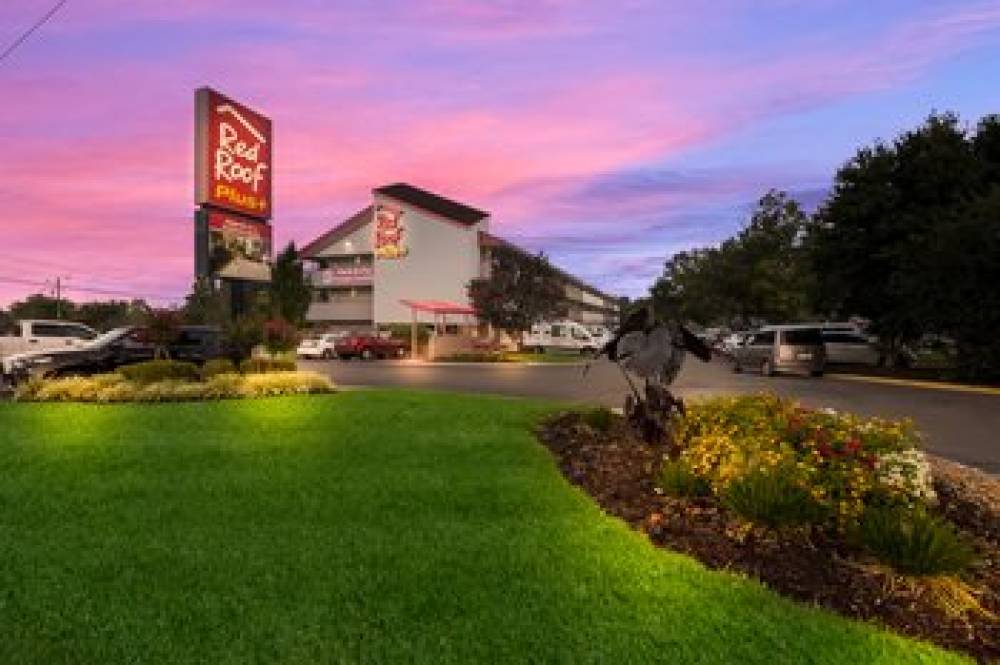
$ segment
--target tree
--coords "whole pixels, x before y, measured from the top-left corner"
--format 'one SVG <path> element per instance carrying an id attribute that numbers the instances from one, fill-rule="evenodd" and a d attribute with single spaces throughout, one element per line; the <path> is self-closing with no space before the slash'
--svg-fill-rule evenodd
<path id="1" fill-rule="evenodd" d="M 99 330 L 108 330 L 119 327 L 131 325 L 138 325 L 144 322 L 150 308 L 143 300 L 138 299 L 130 301 L 118 300 L 89 302 L 80 304 L 76 308 L 73 319 Z"/>
<path id="2" fill-rule="evenodd" d="M 492 248 L 490 259 L 490 273 L 488 278 L 472 280 L 468 286 L 468 295 L 476 310 L 479 318 L 514 337 L 541 321 L 559 316 L 564 308 L 564 287 L 558 273 L 543 254 L 530 255 L 505 245 Z"/>
<path id="3" fill-rule="evenodd" d="M 60 318 L 73 319 L 75 314 L 75 304 L 66 299 L 55 300 L 57 299 L 41 294 L 34 294 L 21 301 L 13 303 L 10 307 L 10 313 L 16 319 L 55 319 Z"/>
<path id="4" fill-rule="evenodd" d="M 0 336 L 9 334 L 14 331 L 15 319 L 9 312 L 0 308 Z"/>
<path id="5" fill-rule="evenodd" d="M 896 138 L 891 144 L 881 143 L 859 150 L 856 156 L 838 171 L 832 195 L 819 212 L 808 241 L 814 272 L 824 279 L 817 282 L 817 296 L 826 307 L 841 316 L 858 315 L 871 319 L 875 330 L 894 348 L 930 333 L 952 337 L 958 346 L 959 369 L 965 377 L 980 380 L 1000 377 L 1000 340 L 995 333 L 1000 323 L 995 286 L 1000 262 L 1000 193 L 1000 122 L 994 115 L 981 120 L 973 134 L 962 128 L 954 114 L 931 115 L 923 125 Z"/>
<path id="6" fill-rule="evenodd" d="M 312 290 L 305 276 L 304 270 L 294 243 L 289 243 L 277 257 L 272 268 L 272 280 L 269 287 L 271 314 L 275 317 L 280 317 L 296 326 L 303 326 L 312 297 Z"/>
<path id="7" fill-rule="evenodd" d="M 169 358 L 169 346 L 176 342 L 180 334 L 180 327 L 182 323 L 182 315 L 178 310 L 170 309 L 151 309 L 148 314 L 146 324 L 146 334 L 148 339 L 154 346 L 154 359 Z"/>
<path id="8" fill-rule="evenodd" d="M 745 326 L 754 321 L 789 321 L 804 318 L 811 313 L 809 297 L 811 278 L 803 241 L 809 221 L 799 204 L 782 192 L 771 190 L 762 197 L 748 224 L 735 236 L 726 240 L 717 247 L 701 248 L 679 252 L 666 261 L 663 274 L 652 287 L 651 294 L 657 310 L 704 325 L 719 324 Z"/>
<path id="9" fill-rule="evenodd" d="M 227 319 L 226 302 L 220 291 L 214 287 L 209 279 L 201 277 L 193 283 L 191 292 L 186 296 L 183 311 L 184 319 L 188 324 L 197 325 L 223 325 Z"/>
<path id="10" fill-rule="evenodd" d="M 293 350 L 298 342 L 298 334 L 297 329 L 288 322 L 280 318 L 274 318 L 263 323 L 263 342 L 268 351 L 272 356 Z"/>

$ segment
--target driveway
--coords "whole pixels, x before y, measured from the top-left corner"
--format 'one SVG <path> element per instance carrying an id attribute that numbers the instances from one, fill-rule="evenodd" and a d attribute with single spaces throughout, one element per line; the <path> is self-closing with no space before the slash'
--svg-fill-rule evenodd
<path id="1" fill-rule="evenodd" d="M 888 385 L 842 380 L 832 375 L 819 379 L 792 377 L 764 377 L 754 374 L 734 374 L 721 360 L 706 364 L 689 358 L 675 384 L 676 393 L 687 398 L 701 395 L 748 393 L 769 391 L 798 399 L 807 405 L 896 418 L 911 417 L 925 435 L 927 449 L 944 457 L 994 473 L 1000 472 L 1000 396 L 964 393 L 897 385 Z M 482 364 L 429 364 L 404 361 L 326 361 L 301 363 L 306 367 L 326 373 L 342 386 L 390 386 L 528 396 L 615 406 L 620 406 L 628 387 L 617 367 L 605 361 L 594 363 L 584 377 L 583 367 L 562 365 Z"/>

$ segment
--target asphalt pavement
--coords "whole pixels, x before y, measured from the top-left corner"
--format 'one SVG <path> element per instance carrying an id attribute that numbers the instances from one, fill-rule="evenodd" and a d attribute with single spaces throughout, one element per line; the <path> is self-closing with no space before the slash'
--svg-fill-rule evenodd
<path id="1" fill-rule="evenodd" d="M 689 357 L 674 386 L 676 394 L 688 398 L 702 395 L 750 393 L 768 391 L 800 400 L 803 404 L 817 408 L 826 407 L 868 415 L 912 418 L 925 436 L 927 450 L 947 458 L 994 473 L 1000 473 L 1000 396 L 847 380 L 831 375 L 821 378 L 805 378 L 792 376 L 764 377 L 753 373 L 735 374 L 723 360 L 705 364 Z M 327 373 L 341 386 L 387 386 L 535 397 L 620 407 L 629 388 L 619 369 L 607 361 L 594 362 L 585 374 L 580 365 L 527 365 L 515 363 L 483 363 L 453 364 L 404 361 L 342 361 L 302 362 L 302 365 Z"/>

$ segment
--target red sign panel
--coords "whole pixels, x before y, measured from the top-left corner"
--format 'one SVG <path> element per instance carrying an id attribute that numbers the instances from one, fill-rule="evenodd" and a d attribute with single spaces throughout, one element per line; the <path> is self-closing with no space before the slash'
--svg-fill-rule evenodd
<path id="1" fill-rule="evenodd" d="M 352 266 L 338 266 L 317 270 L 312 277 L 313 284 L 319 286 L 354 286 L 371 284 L 373 277 L 373 267 L 369 265 L 354 265 Z"/>
<path id="2" fill-rule="evenodd" d="M 270 225 L 262 222 L 241 219 L 224 213 L 210 212 L 208 216 L 208 268 L 211 275 L 223 278 L 265 282 L 271 279 L 270 263 L 272 252 L 272 235 Z"/>
<path id="3" fill-rule="evenodd" d="M 375 216 L 375 231 L 374 254 L 377 259 L 400 259 L 407 256 L 409 250 L 405 242 L 404 237 L 406 231 L 403 220 L 403 210 L 381 204 L 376 207 Z"/>
<path id="4" fill-rule="evenodd" d="M 209 88 L 202 88 L 196 91 L 196 169 L 196 204 L 205 204 L 264 220 L 271 218 L 272 131 L 269 119 Z"/>

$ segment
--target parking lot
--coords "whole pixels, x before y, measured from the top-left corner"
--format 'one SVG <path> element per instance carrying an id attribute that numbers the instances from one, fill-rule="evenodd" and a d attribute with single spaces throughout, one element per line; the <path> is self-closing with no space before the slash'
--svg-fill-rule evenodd
<path id="1" fill-rule="evenodd" d="M 853 381 L 830 375 L 816 380 L 792 376 L 764 377 L 752 373 L 734 374 L 727 363 L 720 361 L 706 364 L 689 358 L 675 384 L 676 393 L 687 398 L 712 394 L 731 394 L 769 391 L 801 400 L 804 404 L 893 418 L 911 417 L 926 436 L 927 449 L 942 456 L 995 473 L 1000 472 L 1000 449 L 996 434 L 1000 429 L 1000 396 Z M 628 387 L 618 368 L 607 362 L 594 363 L 585 374 L 582 365 L 527 365 L 514 363 L 446 364 L 415 363 L 408 361 L 334 361 L 303 362 L 306 367 L 327 373 L 341 386 L 390 386 L 539 397 L 620 407 Z"/>

